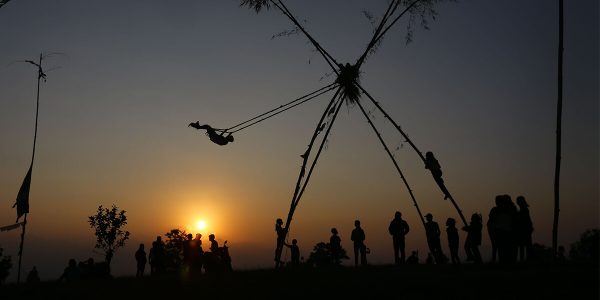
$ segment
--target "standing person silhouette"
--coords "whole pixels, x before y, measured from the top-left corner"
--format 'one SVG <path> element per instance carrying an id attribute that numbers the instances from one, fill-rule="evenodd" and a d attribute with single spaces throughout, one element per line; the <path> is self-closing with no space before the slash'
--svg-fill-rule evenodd
<path id="1" fill-rule="evenodd" d="M 75 259 L 70 259 L 67 266 L 61 276 L 59 277 L 58 282 L 62 282 L 63 280 L 68 283 L 73 282 L 79 281 L 81 277 L 81 271 L 79 267 L 78 268 L 77 263 Z"/>
<path id="2" fill-rule="evenodd" d="M 135 258 L 137 263 L 137 267 L 136 276 L 137 278 L 143 277 L 147 260 L 146 257 L 146 253 L 144 249 L 144 243 L 140 244 L 138 249 L 135 253 Z"/>
<path id="3" fill-rule="evenodd" d="M 364 232 L 360 225 L 360 221 L 356 219 L 354 223 L 355 227 L 351 233 L 351 240 L 353 241 L 354 245 L 355 266 L 358 266 L 359 260 L 359 254 L 360 256 L 360 262 L 361 266 L 366 266 L 367 262 L 366 261 L 366 247 L 364 241 L 366 237 Z"/>
<path id="4" fill-rule="evenodd" d="M 529 206 L 524 197 L 522 196 L 517 196 L 516 202 L 519 208 L 517 215 L 516 237 L 519 253 L 520 261 L 523 262 L 529 261 L 531 258 L 532 244 L 532 233 L 534 229 L 529 210 Z"/>
<path id="5" fill-rule="evenodd" d="M 158 236 L 153 244 L 152 256 L 152 260 L 153 264 L 152 265 L 155 269 L 155 274 L 162 275 L 166 273 L 166 260 L 165 245 L 162 240 L 161 236 Z"/>
<path id="6" fill-rule="evenodd" d="M 465 243 L 465 249 L 467 256 L 467 260 L 473 260 L 475 264 L 482 264 L 482 258 L 479 249 L 480 244 L 481 246 L 482 234 L 482 217 L 476 213 L 472 215 L 470 225 L 465 227 L 464 226 L 463 230 L 467 231 L 467 237 Z"/>
<path id="7" fill-rule="evenodd" d="M 434 258 L 437 264 L 444 264 L 444 257 L 441 249 L 441 245 L 440 236 L 441 232 L 438 223 L 433 221 L 433 217 L 431 213 L 427 213 L 425 217 L 427 221 L 425 225 L 427 240 L 430 251 Z"/>
<path id="8" fill-rule="evenodd" d="M 192 259 L 193 253 L 192 255 L 193 238 L 193 234 L 190 233 L 186 235 L 187 240 L 183 241 L 182 249 L 183 263 L 187 268 L 191 268 Z"/>
<path id="9" fill-rule="evenodd" d="M 405 263 L 406 256 L 405 249 L 405 236 L 410 230 L 409 226 L 406 221 L 402 219 L 402 213 L 396 210 L 394 219 L 390 223 L 388 230 L 392 236 L 393 240 L 394 260 L 396 265 L 401 263 Z"/>
<path id="10" fill-rule="evenodd" d="M 191 269 L 192 273 L 193 276 L 197 276 L 201 275 L 202 271 L 203 262 L 202 261 L 204 252 L 202 248 L 202 242 L 201 237 L 203 236 L 199 233 L 197 233 L 193 241 L 194 241 L 194 246 L 192 250 L 192 265 Z"/>
<path id="11" fill-rule="evenodd" d="M 499 262 L 502 264 L 511 264 L 516 262 L 518 249 L 517 248 L 516 236 L 517 218 L 517 210 L 516 206 L 509 195 L 502 195 L 497 217 L 497 233 L 498 255 Z"/>
<path id="12" fill-rule="evenodd" d="M 278 249 L 282 249 L 285 241 L 286 235 L 286 231 L 283 227 L 283 221 L 281 218 L 277 218 L 279 219 L 276 219 L 275 229 L 277 237 L 276 244 L 275 257 L 276 267 L 279 267 L 282 262 L 281 263 L 280 251 L 278 254 Z"/>
<path id="13" fill-rule="evenodd" d="M 450 250 L 452 264 L 460 264 L 460 260 L 458 256 L 459 240 L 458 230 L 455 226 L 456 220 L 452 218 L 448 218 L 446 222 L 446 229 L 448 241 L 448 245 Z"/>
<path id="14" fill-rule="evenodd" d="M 219 250 L 219 246 L 217 241 L 216 241 L 214 233 L 209 235 L 209 240 L 211 243 L 211 244 L 210 248 L 209 248 L 211 252 L 217 254 Z"/>
<path id="15" fill-rule="evenodd" d="M 425 159 L 425 168 L 430 170 L 433 177 L 436 182 L 444 194 L 444 201 L 450 197 L 450 194 L 446 187 L 442 178 L 442 172 L 441 167 L 439 163 L 431 151 L 426 152 Z"/>
<path id="16" fill-rule="evenodd" d="M 331 231 L 332 235 L 330 238 L 330 248 L 331 258 L 334 265 L 339 265 L 341 262 L 342 255 L 341 254 L 342 248 L 341 243 L 341 239 L 338 234 L 338 230 L 336 228 L 332 228 Z"/>
<path id="17" fill-rule="evenodd" d="M 299 247 L 297 244 L 297 240 L 295 239 L 293 239 L 291 245 L 284 243 L 285 246 L 289 248 L 290 248 L 291 254 L 291 266 L 294 267 L 298 267 L 300 264 L 300 252 Z"/>
<path id="18" fill-rule="evenodd" d="M 492 253 L 492 263 L 496 263 L 498 254 L 498 216 L 502 202 L 502 195 L 497 195 L 495 198 L 495 205 L 490 211 L 488 216 L 488 220 L 486 224 L 489 237 L 491 243 Z"/>
<path id="19" fill-rule="evenodd" d="M 154 241 L 152 242 L 152 246 L 149 250 L 148 257 L 148 262 L 150 266 L 150 275 L 152 276 L 156 275 L 156 272 L 157 266 L 155 258 L 156 258 L 155 251 L 156 253 L 156 241 Z"/>
<path id="20" fill-rule="evenodd" d="M 35 265 L 32 269 L 28 274 L 26 280 L 27 285 L 35 285 L 40 283 L 40 279 L 39 274 Z"/>

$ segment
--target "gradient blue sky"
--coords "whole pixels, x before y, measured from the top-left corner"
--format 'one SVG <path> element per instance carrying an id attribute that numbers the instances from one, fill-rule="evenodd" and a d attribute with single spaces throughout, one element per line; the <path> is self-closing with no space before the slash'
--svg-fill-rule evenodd
<path id="1" fill-rule="evenodd" d="M 40 51 L 66 53 L 47 60 L 47 67 L 62 66 L 49 74 L 42 88 L 38 148 L 32 182 L 30 219 L 23 269 L 37 265 L 43 278 L 57 278 L 68 259 L 102 258 L 93 251 L 94 237 L 85 220 L 100 205 L 116 204 L 128 212 L 131 237 L 127 247 L 115 255 L 116 274 L 134 274 L 133 252 L 138 244 L 176 227 L 187 228 L 203 218 L 220 241 L 229 240 L 235 268 L 271 267 L 274 242 L 273 220 L 286 214 L 303 153 L 327 98 L 322 98 L 240 133 L 233 144 L 218 148 L 202 134 L 186 127 L 191 120 L 226 127 L 328 84 L 333 78 L 319 79 L 330 70 L 302 36 L 271 39 L 274 34 L 292 27 L 289 20 L 275 10 L 258 14 L 238 6 L 239 1 L 139 1 L 14 0 L 0 10 L 0 226 L 14 222 L 15 211 L 11 207 L 29 163 L 34 122 L 36 73 L 32 66 L 12 61 L 36 58 Z M 552 223 L 556 104 L 557 0 L 499 1 L 481 0 L 442 4 L 437 8 L 439 15 L 429 31 L 417 27 L 412 44 L 405 45 L 406 22 L 400 22 L 387 36 L 380 50 L 363 65 L 362 83 L 403 128 L 423 151 L 432 150 L 441 162 L 447 183 L 466 215 L 479 211 L 486 219 L 496 194 L 524 195 L 528 199 L 535 227 L 534 241 L 550 245 Z M 361 218 L 374 263 L 391 263 L 393 250 L 385 228 L 397 209 L 413 227 L 406 250 L 425 249 L 424 232 L 405 189 L 383 149 L 356 106 L 342 110 L 311 183 L 296 213 L 291 235 L 299 240 L 303 257 L 307 257 L 313 245 L 328 238 L 330 226 L 340 229 L 344 247 L 350 249 L 349 235 L 354 219 Z M 560 244 L 569 245 L 583 230 L 599 226 L 598 0 L 565 1 L 565 77 Z M 325 48 L 341 62 L 354 62 L 366 45 L 373 28 L 360 12 L 366 9 L 379 17 L 387 1 L 286 1 Z M 406 145 L 394 152 L 424 212 L 432 212 L 439 223 L 456 216 L 413 151 Z M 393 148 L 401 145 L 401 138 L 380 114 L 374 113 L 376 121 Z M 19 232 L 1 233 L 0 244 L 16 260 Z M 484 240 L 483 250 L 487 257 L 488 240 Z"/>

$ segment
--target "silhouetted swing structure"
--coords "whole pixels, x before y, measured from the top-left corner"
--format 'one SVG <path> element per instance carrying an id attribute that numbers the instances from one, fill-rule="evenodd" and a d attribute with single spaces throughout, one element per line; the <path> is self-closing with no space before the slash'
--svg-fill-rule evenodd
<path id="1" fill-rule="evenodd" d="M 295 188 L 284 229 L 287 235 L 296 208 L 307 186 L 333 125 L 344 102 L 357 105 L 378 138 L 394 165 L 408 191 L 413 203 L 424 226 L 425 221 L 412 190 L 397 161 L 363 106 L 359 100 L 361 94 L 365 95 L 395 128 L 414 150 L 425 164 L 427 164 L 425 156 L 401 128 L 359 82 L 360 68 L 370 54 L 375 52 L 383 37 L 401 17 L 408 13 L 413 23 L 415 17 L 421 17 L 422 22 L 426 24 L 425 17 L 434 14 L 433 5 L 442 0 L 391 0 L 388 7 L 365 50 L 353 65 L 348 63 L 344 65 L 337 62 L 306 30 L 281 0 L 241 0 L 241 6 L 247 6 L 253 9 L 258 13 L 264 8 L 275 7 L 294 23 L 297 29 L 305 35 L 331 68 L 337 77 L 333 83 L 278 107 L 231 127 L 217 130 L 224 134 L 238 132 L 326 93 L 335 89 L 335 91 L 324 111 L 309 142 L 307 150 L 301 156 L 303 160 Z M 445 197 L 449 199 L 466 227 L 467 221 L 452 195 L 448 192 L 440 176 L 433 178 L 444 193 Z M 325 131 L 319 146 L 307 172 L 310 156 L 318 136 L 324 129 Z M 277 269 L 281 264 L 281 254 L 283 246 L 278 243 L 275 259 Z M 410 27 L 408 39 L 410 38 Z M 403 9 L 399 10 L 402 4 Z"/>

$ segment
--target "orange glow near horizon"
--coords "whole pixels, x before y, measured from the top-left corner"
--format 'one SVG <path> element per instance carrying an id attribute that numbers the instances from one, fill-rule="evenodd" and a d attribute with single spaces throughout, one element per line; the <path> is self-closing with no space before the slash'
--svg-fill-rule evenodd
<path id="1" fill-rule="evenodd" d="M 206 222 L 204 220 L 200 220 L 196 222 L 196 228 L 200 231 L 204 230 L 206 227 Z"/>

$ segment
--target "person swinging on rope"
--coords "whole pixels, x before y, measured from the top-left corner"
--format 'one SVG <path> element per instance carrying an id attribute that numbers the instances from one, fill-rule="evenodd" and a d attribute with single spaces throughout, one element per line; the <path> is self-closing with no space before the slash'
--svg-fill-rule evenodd
<path id="1" fill-rule="evenodd" d="M 444 201 L 451 197 L 449 192 L 446 187 L 442 178 L 442 172 L 441 167 L 439 163 L 430 150 L 425 156 L 425 168 L 430 170 L 434 179 L 444 194 Z"/>
<path id="2" fill-rule="evenodd" d="M 221 134 L 216 133 L 217 130 L 213 128 L 209 125 L 200 125 L 198 120 L 197 122 L 188 124 L 188 127 L 192 127 L 198 129 L 205 129 L 206 131 L 207 136 L 208 134 L 210 140 L 216 144 L 220 145 L 222 146 L 234 141 L 234 139 L 231 133 L 230 132 L 227 136 L 223 135 L 226 133 L 223 130 Z"/>

